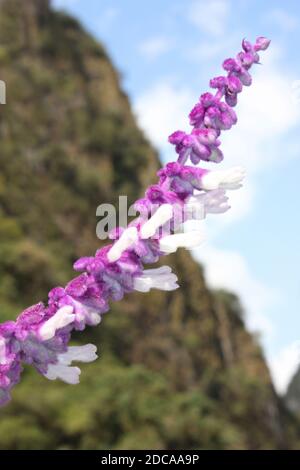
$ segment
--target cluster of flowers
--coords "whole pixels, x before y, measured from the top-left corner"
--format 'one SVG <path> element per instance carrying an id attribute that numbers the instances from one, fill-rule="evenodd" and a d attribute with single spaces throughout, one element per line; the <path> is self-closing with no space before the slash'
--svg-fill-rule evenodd
<path id="1" fill-rule="evenodd" d="M 69 346 L 72 330 L 83 330 L 87 325 L 94 326 L 100 323 L 103 314 L 109 310 L 109 301 L 120 301 L 125 294 L 135 290 L 147 293 L 152 287 L 168 291 L 178 288 L 177 278 L 168 266 L 145 270 L 143 265 L 156 262 L 162 255 L 175 251 L 179 247 L 192 248 L 199 245 L 203 238 L 201 231 L 184 231 L 184 225 L 180 223 L 180 211 L 187 203 L 201 207 L 200 218 L 204 218 L 209 213 L 223 213 L 229 208 L 225 190 L 240 188 L 245 172 L 239 167 L 223 171 L 212 171 L 185 165 L 188 158 L 195 165 L 201 160 L 219 162 L 223 157 L 219 148 L 221 131 L 228 129 L 238 121 L 233 108 L 243 87 L 251 84 L 249 70 L 252 64 L 259 62 L 258 51 L 267 49 L 270 41 L 260 36 L 253 45 L 244 40 L 242 44 L 243 50 L 235 59 L 227 59 L 222 65 L 228 75 L 211 79 L 210 86 L 217 90 L 215 95 L 208 93 L 202 95 L 190 114 L 190 124 L 194 127 L 190 134 L 180 131 L 174 132 L 168 140 L 177 147 L 178 161 L 167 165 L 158 172 L 159 183 L 148 188 L 143 199 L 138 200 L 135 205 L 141 216 L 132 222 L 128 228 L 118 228 L 111 233 L 112 244 L 98 250 L 94 257 L 82 257 L 74 263 L 74 270 L 80 273 L 64 287 L 56 287 L 50 291 L 47 304 L 39 303 L 24 310 L 15 321 L 9 321 L 0 325 L 0 405 L 9 401 L 11 388 L 19 381 L 23 363 L 31 364 L 43 375 L 50 380 L 59 379 L 71 384 L 79 383 L 80 368 L 71 365 L 73 361 L 90 362 L 97 358 L 95 345 L 89 344 L 82 346 Z"/>

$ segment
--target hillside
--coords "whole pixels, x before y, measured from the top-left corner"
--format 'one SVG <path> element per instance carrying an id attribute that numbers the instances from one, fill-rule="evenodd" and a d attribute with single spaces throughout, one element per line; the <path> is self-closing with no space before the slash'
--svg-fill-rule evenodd
<path id="1" fill-rule="evenodd" d="M 291 380 L 288 386 L 285 396 L 285 401 L 288 408 L 293 412 L 299 416 L 300 416 L 300 369 L 298 366 L 298 368 Z"/>
<path id="2" fill-rule="evenodd" d="M 155 292 L 127 296 L 121 303 L 114 304 L 98 328 L 89 330 L 73 339 L 79 342 L 91 341 L 100 347 L 100 357 L 97 362 L 84 367 L 80 385 L 74 387 L 48 381 L 29 369 L 24 372 L 23 381 L 13 392 L 13 402 L 0 411 L 0 449 L 93 449 L 155 448 L 169 449 L 216 448 L 220 449 L 293 448 L 299 446 L 299 425 L 275 393 L 261 349 L 256 339 L 246 331 L 240 301 L 231 293 L 209 291 L 202 268 L 184 250 L 167 259 L 179 276 L 181 289 L 171 293 Z M 75 19 L 51 9 L 47 0 L 0 0 L 0 79 L 7 83 L 7 104 L 0 108 L 0 276 L 0 321 L 13 318 L 25 307 L 45 298 L 50 288 L 66 282 L 72 275 L 72 263 L 78 256 L 92 254 L 101 244 L 95 235 L 97 206 L 104 202 L 117 203 L 119 195 L 127 194 L 131 202 L 140 197 L 148 184 L 154 180 L 159 163 L 158 156 L 137 126 L 127 98 L 120 86 L 120 79 L 104 48 L 85 32 Z"/>

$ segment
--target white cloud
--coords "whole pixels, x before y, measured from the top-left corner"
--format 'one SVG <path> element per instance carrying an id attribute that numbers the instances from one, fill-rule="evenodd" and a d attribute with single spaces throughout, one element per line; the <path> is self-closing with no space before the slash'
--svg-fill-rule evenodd
<path id="1" fill-rule="evenodd" d="M 269 359 L 269 364 L 271 372 L 272 377 L 276 388 L 279 393 L 284 393 L 293 375 L 299 366 L 300 360 L 300 342 L 296 341 L 281 349 L 279 352 Z"/>
<path id="2" fill-rule="evenodd" d="M 244 257 L 238 252 L 227 250 L 222 250 L 207 244 L 198 249 L 193 251 L 194 257 L 204 264 L 206 277 L 208 284 L 213 288 L 224 288 L 237 294 L 240 298 L 245 308 L 246 314 L 246 322 L 251 331 L 258 331 L 269 337 L 273 335 L 274 332 L 272 324 L 266 313 L 276 300 L 276 296 L 272 288 L 257 280 L 250 270 Z"/>
<path id="3" fill-rule="evenodd" d="M 146 40 L 142 42 L 139 46 L 139 50 L 143 56 L 150 60 L 154 60 L 167 52 L 171 49 L 173 44 L 170 38 L 165 37 L 161 36 L 156 36 L 158 37 L 153 37 Z"/>
<path id="4" fill-rule="evenodd" d="M 201 61 L 206 60 L 210 60 L 214 58 L 223 52 L 224 48 L 224 46 L 223 41 L 211 42 L 212 41 L 204 42 L 201 41 L 201 43 L 193 48 L 189 55 L 193 61 L 196 58 Z"/>
<path id="5" fill-rule="evenodd" d="M 230 9 L 230 5 L 228 1 L 224 0 L 210 0 L 209 2 L 205 0 L 195 0 L 189 7 L 187 11 L 187 17 L 190 22 L 196 26 L 202 31 L 210 35 L 217 36 L 221 35 L 225 32 Z"/>
<path id="6" fill-rule="evenodd" d="M 282 9 L 278 8 L 279 9 L 275 9 L 270 12 L 268 12 L 268 20 L 275 24 L 278 27 L 284 31 L 289 32 L 291 32 L 295 30 L 299 26 L 299 22 L 297 17 L 294 15 L 292 15 L 286 11 Z"/>
<path id="7" fill-rule="evenodd" d="M 188 50 L 187 53 L 188 56 L 194 63 L 195 59 L 202 62 L 204 61 L 211 60 L 219 56 L 227 50 L 231 49 L 231 45 L 235 42 L 231 38 L 220 41 L 219 39 L 212 41 L 213 40 L 206 41 L 202 41 L 198 44 L 193 47 L 192 50 Z"/>
<path id="8" fill-rule="evenodd" d="M 154 144 L 165 151 L 169 146 L 174 156 L 173 147 L 168 144 L 167 137 L 175 130 L 188 128 L 188 122 L 186 117 L 193 103 L 193 96 L 191 92 L 188 88 L 178 88 L 169 83 L 162 81 L 145 91 L 137 100 L 134 107 L 140 124 L 144 131 Z"/>

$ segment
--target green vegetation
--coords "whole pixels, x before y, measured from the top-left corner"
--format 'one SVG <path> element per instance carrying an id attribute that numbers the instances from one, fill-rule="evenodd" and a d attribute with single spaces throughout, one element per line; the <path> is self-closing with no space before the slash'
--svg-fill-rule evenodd
<path id="1" fill-rule="evenodd" d="M 202 270 L 185 251 L 168 258 L 178 275 L 182 288 L 171 293 L 132 294 L 111 308 L 99 328 L 91 329 L 74 337 L 74 342 L 92 342 L 99 346 L 100 357 L 96 363 L 83 366 L 81 385 L 74 386 L 48 381 L 31 370 L 25 370 L 22 383 L 13 391 L 13 402 L 0 411 L 0 449 L 135 449 L 214 448 L 218 449 L 295 448 L 299 443 L 299 423 L 288 413 L 275 393 L 257 340 L 245 330 L 242 311 L 237 298 L 229 293 L 208 291 Z M 103 202 L 116 202 L 119 194 L 127 194 L 132 203 L 154 178 L 158 163 L 157 155 L 137 127 L 127 99 L 119 85 L 119 78 L 104 49 L 91 38 L 74 19 L 49 9 L 46 0 L 1 0 L 0 5 L 0 75 L 7 84 L 7 104 L 0 109 L 0 320 L 12 319 L 24 308 L 46 297 L 49 289 L 72 278 L 72 262 L 81 255 L 93 254 L 100 244 L 96 236 L 96 207 Z"/>

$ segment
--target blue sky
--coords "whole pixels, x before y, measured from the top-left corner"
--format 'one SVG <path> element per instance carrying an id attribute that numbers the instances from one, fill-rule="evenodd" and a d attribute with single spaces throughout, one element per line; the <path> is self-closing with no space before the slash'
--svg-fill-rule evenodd
<path id="1" fill-rule="evenodd" d="M 193 254 L 205 264 L 208 281 L 214 287 L 223 286 L 238 293 L 245 307 L 249 329 L 261 332 L 261 339 L 278 390 L 282 392 L 300 360 L 300 257 L 298 245 L 300 237 L 299 209 L 300 143 L 299 131 L 300 121 L 300 3 L 296 0 L 279 1 L 237 0 L 155 0 L 148 2 L 132 0 L 54 0 L 54 5 L 75 14 L 92 33 L 103 42 L 122 76 L 122 85 L 129 96 L 141 126 L 159 151 L 163 161 L 174 159 L 173 151 L 167 143 L 167 137 L 174 129 L 188 129 L 187 115 L 201 93 L 208 90 L 208 82 L 211 77 L 221 74 L 221 62 L 239 51 L 241 39 L 245 37 L 253 41 L 259 34 L 272 38 L 270 49 L 261 54 L 262 65 L 253 69 L 253 86 L 242 91 L 237 109 L 239 124 L 223 137 L 224 162 L 221 167 L 226 168 L 240 163 L 246 168 L 248 175 L 243 189 L 233 194 L 231 211 L 206 222 L 207 242 Z"/>

